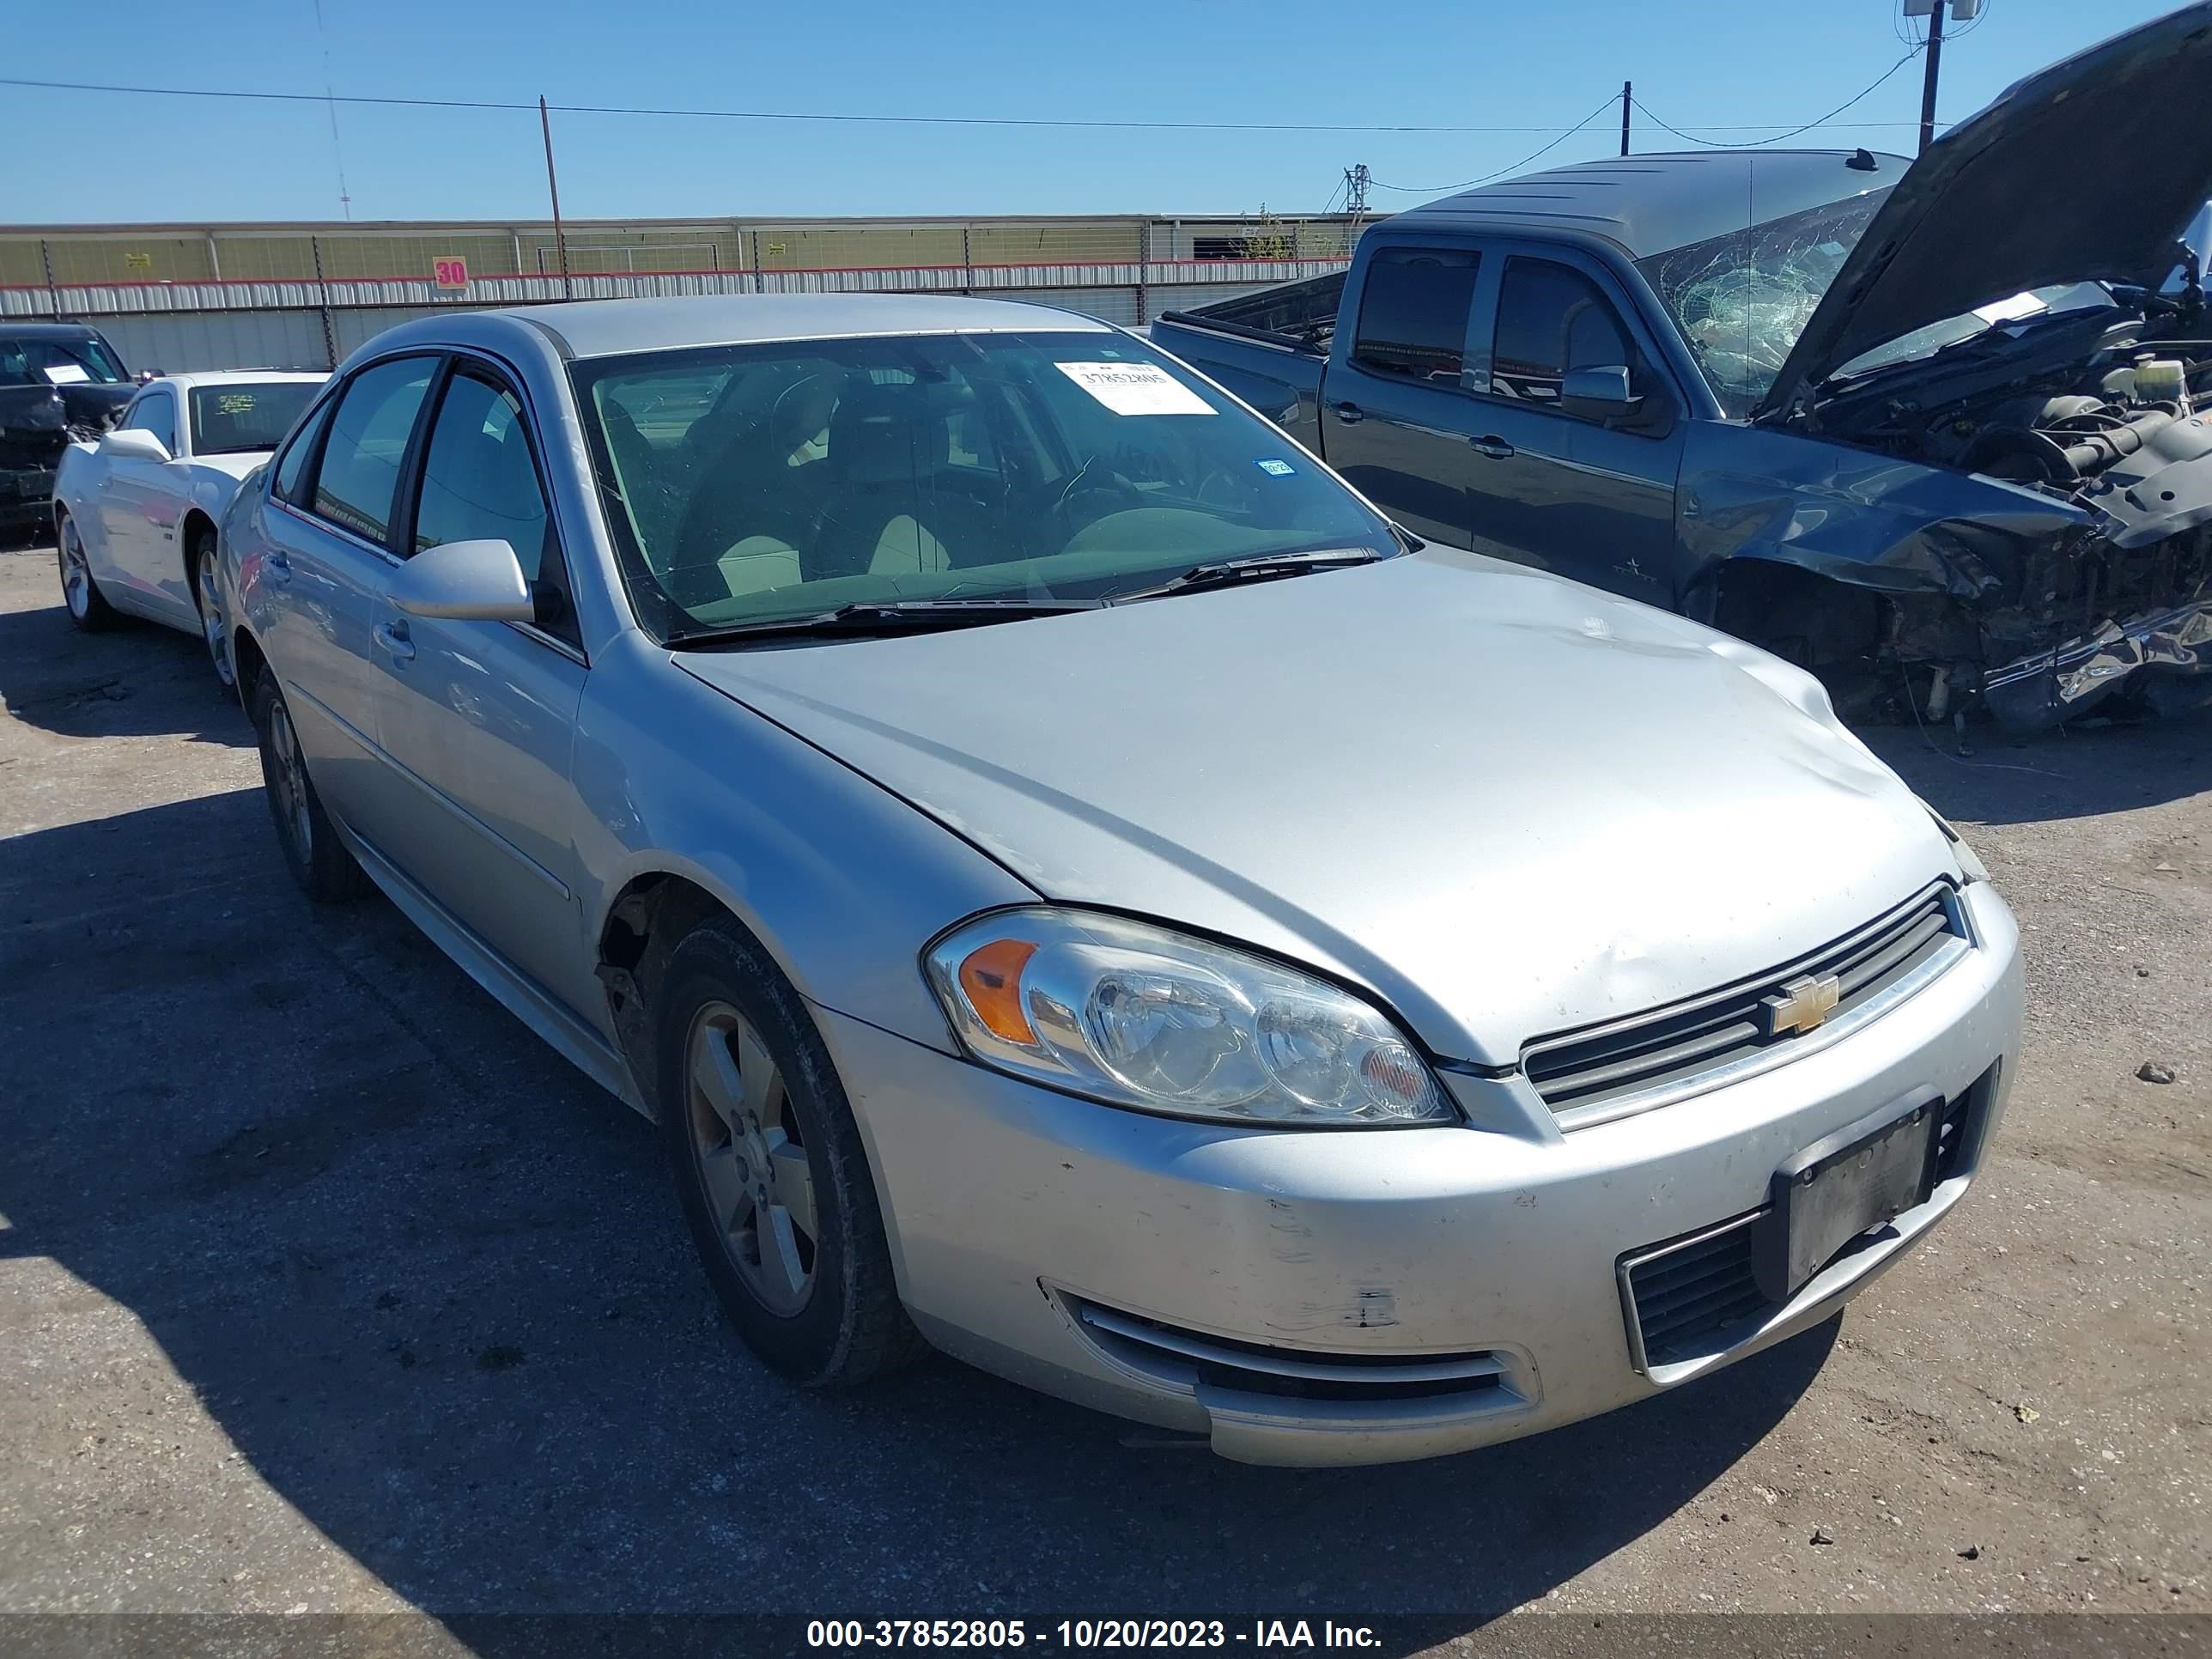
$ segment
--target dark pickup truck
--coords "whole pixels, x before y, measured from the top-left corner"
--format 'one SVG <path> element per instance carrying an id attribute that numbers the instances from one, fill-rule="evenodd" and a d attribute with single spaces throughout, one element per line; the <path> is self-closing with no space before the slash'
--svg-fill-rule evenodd
<path id="1" fill-rule="evenodd" d="M 82 323 L 0 320 L 0 532 L 40 524 L 52 529 L 53 480 L 63 451 L 72 439 L 94 435 L 105 430 L 137 389 L 112 345 L 98 330 Z"/>
<path id="2" fill-rule="evenodd" d="M 1347 272 L 1161 317 L 1150 337 L 1261 410 L 1417 535 L 1531 564 L 1706 621 L 1812 668 L 1849 713 L 1962 716 L 1978 698 L 2014 728 L 2053 725 L 2112 698 L 2164 713 L 2212 700 L 2212 366 L 2196 257 L 2178 237 L 2212 190 L 2212 158 L 2197 130 L 2195 94 L 2212 76 L 2212 6 L 2191 5 L 2028 78 L 1911 161 L 1863 151 L 1717 151 L 1588 162 L 1480 188 L 1383 221 L 1365 232 Z"/>

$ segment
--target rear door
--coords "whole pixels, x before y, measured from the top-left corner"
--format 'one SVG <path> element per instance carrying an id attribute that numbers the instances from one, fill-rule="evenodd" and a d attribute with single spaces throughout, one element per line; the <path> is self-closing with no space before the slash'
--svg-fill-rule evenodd
<path id="1" fill-rule="evenodd" d="M 380 743 L 408 793 L 395 817 L 390 854 L 417 885 L 539 986 L 593 1024 L 604 1026 L 604 1006 L 584 940 L 574 854 L 581 806 L 568 773 L 576 716 L 587 672 L 569 596 L 567 568 L 526 404 L 514 378 L 489 361 L 458 356 L 443 381 L 407 488 L 404 537 L 410 555 L 447 542 L 498 538 L 513 546 L 540 603 L 536 625 L 407 617 L 383 599 L 369 635 Z"/>
<path id="2" fill-rule="evenodd" d="M 1412 240 L 1379 244 L 1370 256 L 1358 291 L 1357 317 L 1341 322 L 1322 389 L 1322 448 L 1328 463 L 1387 513 L 1422 538 L 1463 547 L 1469 544 L 1467 495 L 1476 460 L 1468 447 L 1470 399 L 1466 386 L 1467 349 L 1480 261 L 1472 247 Z"/>
<path id="3" fill-rule="evenodd" d="M 1621 289 L 1601 262 L 1563 245 L 1500 242 L 1483 247 L 1487 264 L 1476 305 L 1483 367 L 1474 398 L 1480 417 L 1468 449 L 1475 462 L 1468 494 L 1472 546 L 1669 609 L 1677 608 L 1674 510 L 1686 406 Z M 1569 368 L 1625 366 L 1643 405 L 1633 420 L 1612 425 L 1566 412 L 1560 401 L 1563 378 Z"/>
<path id="4" fill-rule="evenodd" d="M 403 790 L 376 742 L 376 676 L 368 659 L 369 635 L 390 574 L 399 561 L 390 548 L 402 469 L 441 357 L 418 354 L 380 360 L 356 371 L 277 459 L 272 492 L 264 505 L 264 538 L 255 569 L 240 574 L 252 586 L 251 613 L 262 648 L 277 676 L 325 808 L 380 850 L 392 837 Z"/>

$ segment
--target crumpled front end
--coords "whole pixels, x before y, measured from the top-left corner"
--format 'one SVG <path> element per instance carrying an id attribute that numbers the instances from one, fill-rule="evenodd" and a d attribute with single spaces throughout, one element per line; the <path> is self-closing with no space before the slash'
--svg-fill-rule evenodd
<path id="1" fill-rule="evenodd" d="M 2212 703 L 2212 424 L 2175 402 L 2150 407 L 2082 396 L 2035 395 L 2031 408 L 1990 410 L 1924 424 L 1907 447 L 1889 432 L 1850 443 L 1763 428 L 1720 428 L 1693 436 L 1682 471 L 1680 537 L 1691 570 L 1690 610 L 1822 674 L 1840 706 L 1855 714 L 1945 720 L 1980 702 L 2008 731 L 2045 730 L 2097 709 L 2171 714 Z"/>

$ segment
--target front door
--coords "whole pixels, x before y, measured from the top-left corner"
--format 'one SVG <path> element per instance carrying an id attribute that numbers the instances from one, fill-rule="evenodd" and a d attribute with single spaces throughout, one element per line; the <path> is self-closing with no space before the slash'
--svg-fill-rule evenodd
<path id="1" fill-rule="evenodd" d="M 1492 262 L 1478 307 L 1485 369 L 1477 401 L 1482 415 L 1470 450 L 1478 459 L 1468 502 L 1473 546 L 1668 609 L 1678 608 L 1674 506 L 1683 442 L 1682 404 L 1638 332 L 1625 319 L 1634 313 L 1601 265 L 1568 250 L 1547 249 L 1547 255 L 1489 248 Z M 1563 377 L 1570 368 L 1626 366 L 1642 405 L 1632 418 L 1610 424 L 1566 412 L 1560 402 Z"/>
<path id="2" fill-rule="evenodd" d="M 125 591 L 127 603 L 166 617 L 175 613 L 177 595 L 164 591 L 161 580 L 175 547 L 173 538 L 184 489 L 175 476 L 179 462 L 162 463 L 107 452 L 102 455 L 107 476 L 99 501 L 100 528 L 115 580 Z M 118 424 L 118 429 L 140 429 L 159 440 L 173 458 L 179 453 L 179 412 L 177 399 L 167 386 L 143 391 Z"/>
<path id="3" fill-rule="evenodd" d="M 542 626 L 408 617 L 384 599 L 369 633 L 382 746 L 410 793 L 388 851 L 413 882 L 545 991 L 594 1024 L 604 1027 L 605 1000 L 592 974 L 575 878 L 575 834 L 581 805 L 570 781 L 569 760 L 586 670 L 566 597 L 568 585 L 523 399 L 504 373 L 490 364 L 459 357 L 439 393 L 404 520 L 410 554 L 452 541 L 498 539 L 512 545 L 540 601 Z"/>
<path id="4" fill-rule="evenodd" d="M 1420 537 L 1461 547 L 1468 545 L 1466 494 L 1475 459 L 1468 447 L 1469 398 L 1462 385 L 1464 358 L 1477 273 L 1477 256 L 1471 248 L 1410 241 L 1376 247 L 1367 262 L 1352 341 L 1334 356 L 1324 376 L 1322 417 L 1323 454 L 1334 468 L 1391 517 Z"/>

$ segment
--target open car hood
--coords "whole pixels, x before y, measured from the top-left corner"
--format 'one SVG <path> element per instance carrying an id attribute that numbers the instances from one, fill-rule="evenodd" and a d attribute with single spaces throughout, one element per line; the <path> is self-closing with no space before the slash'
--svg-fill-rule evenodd
<path id="1" fill-rule="evenodd" d="M 1912 331 L 2035 287 L 2105 279 L 2156 289 L 2178 261 L 2176 240 L 2212 191 L 2212 151 L 2202 137 L 2202 89 L 2212 77 L 2212 3 L 2196 3 L 2121 34 L 2019 81 L 1985 109 L 1931 144 L 1892 191 L 1820 301 L 1752 420 L 1767 420 L 1799 410 L 1820 385 L 1850 360 Z"/>

